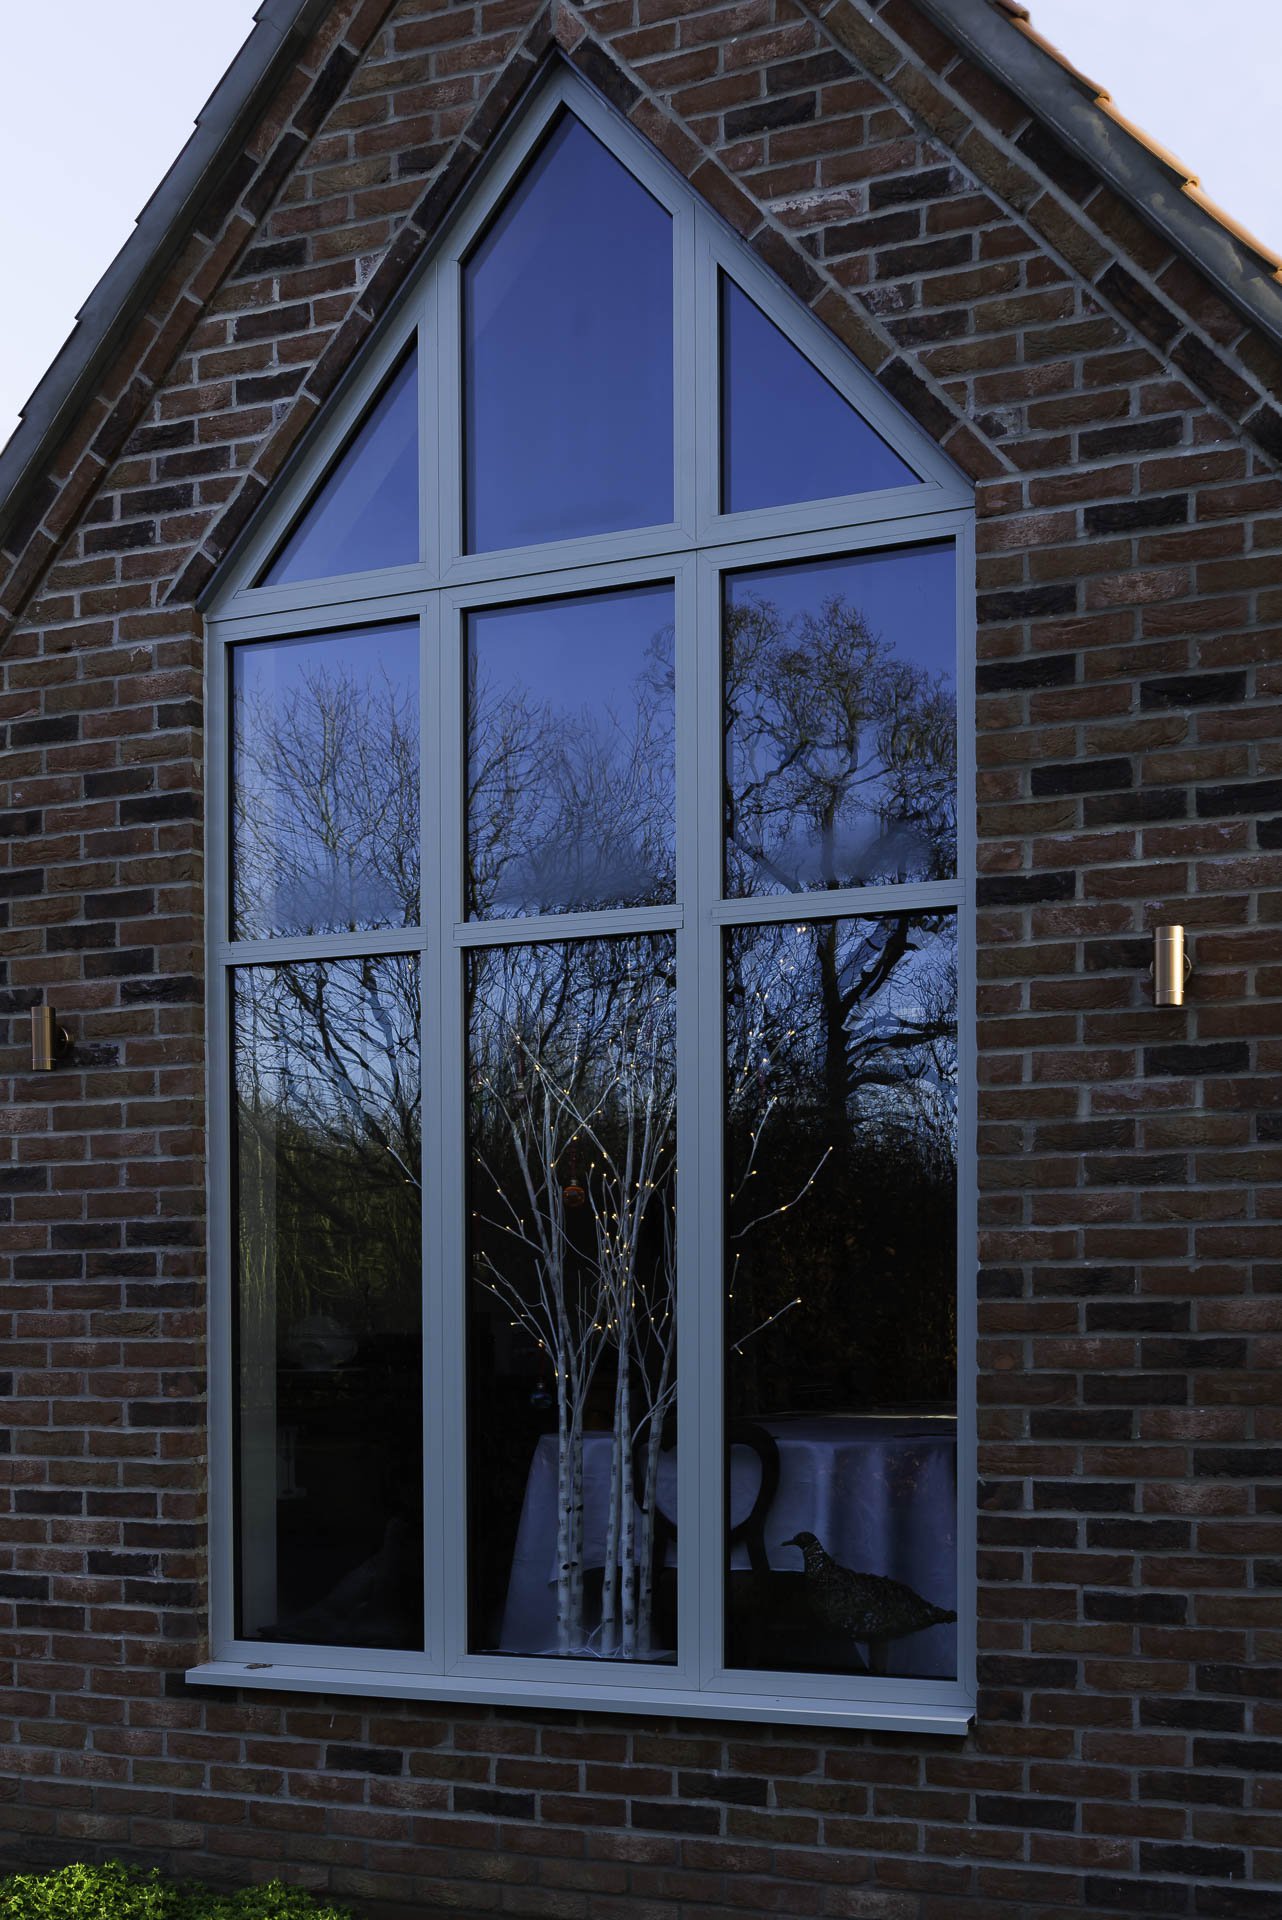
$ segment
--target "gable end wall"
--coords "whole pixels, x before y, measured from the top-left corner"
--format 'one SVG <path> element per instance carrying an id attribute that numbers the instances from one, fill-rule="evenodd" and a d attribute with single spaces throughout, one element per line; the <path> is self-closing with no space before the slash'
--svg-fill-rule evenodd
<path id="1" fill-rule="evenodd" d="M 909 1 L 609 0 L 590 5 L 337 3 L 107 373 L 98 397 L 5 537 L 0 854 L 6 1097 L 0 1142 L 1 1320 L 10 1444 L 0 1462 L 0 1845 L 14 1863 L 120 1853 L 238 1879 L 280 1871 L 342 1897 L 483 1915 L 712 1920 L 768 1910 L 798 1916 L 1275 1915 L 1282 1907 L 1282 1306 L 1282 482 L 1282 355 Z M 181 1672 L 204 1652 L 202 637 L 195 601 L 456 202 L 504 115 L 549 57 L 567 57 L 693 183 L 976 482 L 979 535 L 981 1717 L 967 1741 L 417 1706 L 188 1689 Z M 1197 969 L 1184 1013 L 1151 1007 L 1149 929 L 1170 918 L 1189 927 Z M 26 1072 L 26 1008 L 48 996 L 75 1033 L 73 1060 L 53 1077 Z"/>

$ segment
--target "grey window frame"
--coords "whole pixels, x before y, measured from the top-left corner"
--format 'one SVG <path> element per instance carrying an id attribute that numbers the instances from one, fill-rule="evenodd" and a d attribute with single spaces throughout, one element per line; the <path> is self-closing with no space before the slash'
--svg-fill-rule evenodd
<path id="1" fill-rule="evenodd" d="M 204 596 L 207 698 L 211 1657 L 188 1672 L 191 1682 L 419 1699 L 963 1733 L 975 1704 L 974 1102 L 973 811 L 974 516 L 972 491 L 944 455 L 626 122 L 579 77 L 561 68 L 527 102 L 447 233 Z M 721 927 L 930 907 L 956 907 L 961 982 L 958 1315 L 958 1679 L 951 1681 L 734 1671 L 723 1666 L 721 1286 L 688 1280 L 679 1288 L 681 1536 L 698 1544 L 682 1558 L 676 1667 L 468 1654 L 466 1650 L 465 1496 L 462 950 L 472 945 L 666 929 L 678 942 L 679 1272 L 721 1276 L 721 1209 L 693 1197 L 722 1191 Z M 423 964 L 424 1247 L 425 1652 L 412 1654 L 265 1643 L 235 1639 L 232 1377 L 231 1117 L 228 1008 L 231 971 L 253 962 L 415 951 Z M 720 576 L 733 568 L 909 545 L 949 539 L 956 553 L 959 850 L 956 880 L 739 900 L 721 898 Z M 675 518 L 668 525 L 496 553 L 463 554 L 458 335 L 460 262 L 557 112 L 572 110 L 673 215 Z M 674 905 L 495 922 L 465 920 L 461 892 L 461 626 L 467 608 L 671 579 L 678 609 L 678 897 Z M 236 643 L 399 618 L 420 621 L 423 895 L 419 929 L 250 941 L 228 940 L 227 649 Z M 920 486 L 732 514 L 720 512 L 718 273 L 727 272 L 918 474 Z M 253 584 L 413 333 L 419 338 L 421 558 L 412 566 L 271 588 Z"/>

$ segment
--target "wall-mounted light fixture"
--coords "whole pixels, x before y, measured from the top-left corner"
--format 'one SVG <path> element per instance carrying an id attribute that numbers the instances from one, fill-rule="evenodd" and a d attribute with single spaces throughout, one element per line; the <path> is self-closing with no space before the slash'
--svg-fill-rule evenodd
<path id="1" fill-rule="evenodd" d="M 1185 931 L 1183 925 L 1165 925 L 1154 928 L 1154 957 L 1151 970 L 1154 982 L 1154 1001 L 1157 1006 L 1179 1006 L 1183 1005 L 1185 984 L 1192 970 L 1192 961 L 1185 948 Z"/>
<path id="2" fill-rule="evenodd" d="M 31 1007 L 31 1062 L 33 1071 L 51 1071 L 64 1060 L 72 1045 L 71 1037 L 66 1028 L 58 1023 L 55 1009 L 47 1004 Z"/>

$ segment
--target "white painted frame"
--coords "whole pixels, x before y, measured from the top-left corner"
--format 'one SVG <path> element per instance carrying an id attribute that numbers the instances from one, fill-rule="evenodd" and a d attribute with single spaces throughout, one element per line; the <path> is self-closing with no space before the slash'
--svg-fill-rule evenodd
<path id="1" fill-rule="evenodd" d="M 439 1700 L 603 1708 L 770 1723 L 860 1726 L 961 1734 L 975 1703 L 974 1112 L 973 809 L 974 520 L 971 491 L 942 453 L 634 131 L 579 77 L 562 67 L 526 102 L 443 241 L 416 277 L 206 594 L 209 835 L 208 935 L 211 1546 L 210 1657 L 187 1676 L 197 1683 Z M 722 1186 L 721 928 L 928 907 L 956 907 L 961 978 L 959 1191 L 958 1680 L 949 1681 L 729 1671 L 723 1661 Z M 676 936 L 678 988 L 679 1272 L 690 1277 L 678 1289 L 681 1558 L 676 1666 L 468 1654 L 466 1647 L 463 1133 L 462 975 L 468 947 L 663 929 Z M 236 1640 L 229 1008 L 231 971 L 248 963 L 416 952 L 423 967 L 425 1650 L 414 1654 Z M 734 568 L 949 540 L 956 551 L 959 819 L 958 880 L 740 900 L 721 897 L 721 576 Z M 674 224 L 674 519 L 667 525 L 497 553 L 462 553 L 462 406 L 458 369 L 460 277 L 466 254 L 558 114 L 571 110 L 671 213 Z M 463 731 L 460 654 L 468 609 L 664 581 L 674 583 L 677 629 L 678 896 L 671 906 L 487 922 L 464 920 L 461 888 Z M 240 642 L 412 618 L 420 624 L 422 926 L 369 934 L 233 942 L 229 938 L 228 650 Z M 921 485 L 732 515 L 719 512 L 719 275 L 729 274 L 918 474 Z M 422 546 L 416 565 L 272 588 L 253 586 L 412 335 L 418 340 Z"/>

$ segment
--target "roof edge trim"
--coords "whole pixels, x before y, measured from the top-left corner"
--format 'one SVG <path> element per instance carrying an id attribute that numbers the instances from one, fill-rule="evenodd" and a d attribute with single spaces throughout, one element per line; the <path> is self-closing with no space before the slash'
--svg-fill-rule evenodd
<path id="1" fill-rule="evenodd" d="M 1154 225 L 1182 255 L 1192 260 L 1236 309 L 1277 343 L 1282 343 L 1282 286 L 1276 268 L 1258 250 L 1258 245 L 1183 190 L 1165 162 L 1147 144 L 1089 95 L 1066 67 L 1009 16 L 975 0 L 916 0 L 916 4 L 963 50 L 1012 91 L 1069 146 Z"/>
<path id="2" fill-rule="evenodd" d="M 133 231 L 76 314 L 74 327 L 21 411 L 19 424 L 0 453 L 0 539 L 21 503 L 24 484 L 47 460 L 70 418 L 87 399 L 93 383 L 186 237 L 195 207 L 236 153 L 262 99 L 326 13 L 331 0 L 263 0 L 248 36 L 196 118 L 195 129 L 137 218 Z"/>

